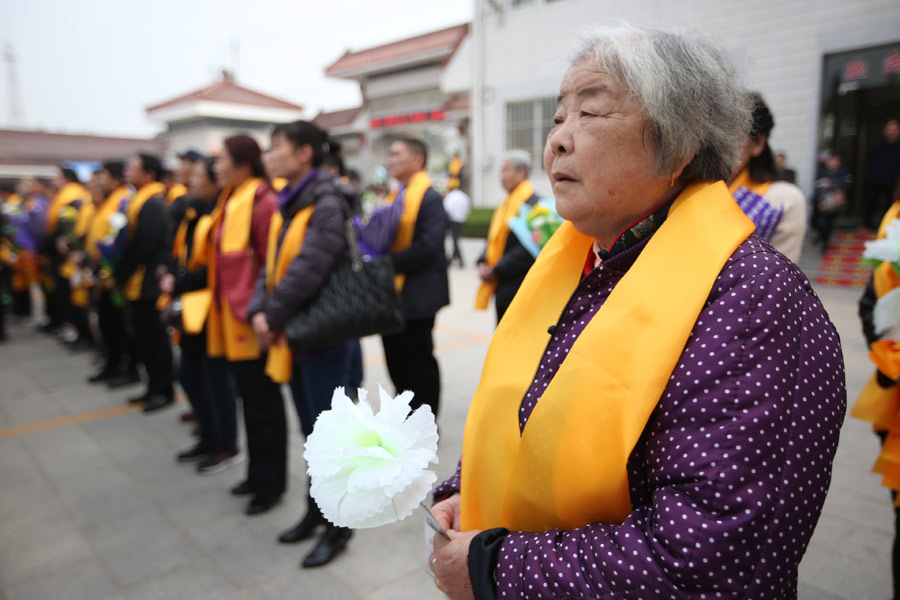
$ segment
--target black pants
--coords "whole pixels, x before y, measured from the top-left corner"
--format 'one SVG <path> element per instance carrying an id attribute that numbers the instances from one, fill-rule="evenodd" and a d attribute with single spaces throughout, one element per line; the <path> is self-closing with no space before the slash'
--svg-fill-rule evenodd
<path id="1" fill-rule="evenodd" d="M 460 267 L 463 266 L 464 263 L 459 244 L 461 230 L 464 224 L 463 222 L 457 222 L 448 219 L 447 224 L 447 230 L 451 236 L 453 248 L 452 255 L 448 259 L 448 264 L 452 263 L 453 260 L 457 260 Z"/>
<path id="2" fill-rule="evenodd" d="M 26 289 L 18 291 L 12 291 L 11 293 L 13 301 L 13 312 L 16 316 L 29 318 L 32 314 L 31 291 L 28 287 Z"/>
<path id="3" fill-rule="evenodd" d="M 124 362 L 126 351 L 127 337 L 124 307 L 114 304 L 112 293 L 108 290 L 102 290 L 97 301 L 97 311 L 98 325 L 106 354 L 106 364 L 105 369 L 111 371 L 118 371 L 124 368 Z"/>
<path id="4" fill-rule="evenodd" d="M 68 303 L 69 317 L 69 321 L 75 328 L 78 334 L 78 341 L 87 341 L 93 344 L 95 340 L 93 332 L 90 326 L 89 318 L 88 307 L 82 307 L 74 305 L 70 299 Z"/>
<path id="5" fill-rule="evenodd" d="M 891 203 L 894 189 L 892 185 L 884 187 L 874 187 L 870 192 L 869 198 L 865 206 L 865 224 L 870 229 L 875 230 L 879 227 L 880 222 Z"/>
<path id="6" fill-rule="evenodd" d="M 141 361 L 145 366 L 149 378 L 147 393 L 151 395 L 161 395 L 172 399 L 173 393 L 173 356 L 168 336 L 162 323 L 154 302 L 139 300 L 131 303 L 132 328 L 135 340 L 135 349 L 139 355 Z"/>
<path id="7" fill-rule="evenodd" d="M 287 428 L 285 408 L 280 386 L 271 380 L 265 373 L 266 354 L 254 360 L 228 362 L 242 403 L 247 442 L 248 463 L 247 480 L 257 496 L 274 497 L 281 495 L 286 489 L 287 473 Z"/>
<path id="8" fill-rule="evenodd" d="M 436 418 L 438 413 L 440 392 L 440 374 L 438 364 L 434 356 L 432 332 L 434 325 L 434 316 L 423 319 L 411 319 L 407 321 L 405 329 L 399 333 L 382 337 L 387 367 L 397 393 L 408 390 L 415 394 L 410 406 L 414 409 L 424 404 L 429 404 Z"/>
<path id="9" fill-rule="evenodd" d="M 179 381 L 186 394 L 191 405 L 199 427 L 201 444 L 213 451 L 237 452 L 236 394 L 227 361 L 221 357 L 209 357 L 206 352 L 206 333 L 194 334 L 182 334 L 179 376 Z"/>

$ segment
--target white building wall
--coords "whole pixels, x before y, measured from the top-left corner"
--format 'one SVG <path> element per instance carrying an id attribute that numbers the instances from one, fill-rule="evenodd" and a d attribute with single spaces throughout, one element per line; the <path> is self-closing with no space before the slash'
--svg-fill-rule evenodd
<path id="1" fill-rule="evenodd" d="M 504 7 L 500 15 L 487 0 L 475 0 L 475 21 L 473 25 L 473 114 L 473 126 L 480 129 L 473 132 L 473 166 L 473 196 L 476 205 L 495 206 L 504 196 L 498 182 L 499 159 L 505 149 L 506 103 L 555 95 L 580 34 L 597 25 L 614 25 L 623 21 L 637 25 L 697 32 L 714 40 L 729 53 L 746 85 L 762 93 L 777 120 L 770 143 L 774 149 L 786 149 L 790 164 L 798 170 L 798 184 L 809 193 L 814 173 L 821 72 L 824 54 L 888 43 L 900 40 L 900 3 L 896 0 L 793 0 L 789 2 L 773 0 L 734 1 L 704 0 L 632 0 L 628 2 L 593 0 L 537 1 L 532 5 L 512 9 L 508 0 L 493 0 Z M 550 194 L 547 177 L 535 172 L 533 179 L 538 191 Z M 484 76 L 479 86 L 479 64 Z"/>

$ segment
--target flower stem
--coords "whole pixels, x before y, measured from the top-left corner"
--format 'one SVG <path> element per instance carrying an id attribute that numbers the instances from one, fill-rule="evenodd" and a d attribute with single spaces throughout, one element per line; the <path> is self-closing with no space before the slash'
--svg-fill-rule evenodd
<path id="1" fill-rule="evenodd" d="M 420 501 L 419 505 L 426 513 L 426 523 L 437 533 L 448 539 L 450 539 L 449 535 L 430 510 L 424 503 L 424 501 Z"/>

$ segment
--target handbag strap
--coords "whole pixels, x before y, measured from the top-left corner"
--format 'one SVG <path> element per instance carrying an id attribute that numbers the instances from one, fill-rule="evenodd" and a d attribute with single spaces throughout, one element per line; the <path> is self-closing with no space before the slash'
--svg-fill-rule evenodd
<path id="1" fill-rule="evenodd" d="M 360 250 L 353 222 L 353 216 L 348 203 L 342 194 L 336 194 L 342 211 L 344 215 L 344 225 L 345 235 L 348 246 L 351 262 L 351 267 L 354 272 L 362 271 L 364 259 Z"/>

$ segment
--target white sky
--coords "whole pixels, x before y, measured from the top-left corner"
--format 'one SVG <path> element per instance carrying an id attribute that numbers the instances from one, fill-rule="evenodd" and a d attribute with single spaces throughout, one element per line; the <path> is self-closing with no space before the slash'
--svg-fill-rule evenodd
<path id="1" fill-rule="evenodd" d="M 346 49 L 358 50 L 471 20 L 474 1 L 470 0 L 131 0 L 0 0 L 0 44 L 13 44 L 25 127 L 67 132 L 150 136 L 163 127 L 146 119 L 144 107 L 205 86 L 218 78 L 221 68 L 232 66 L 234 40 L 238 43 L 237 81 L 243 85 L 305 106 L 310 119 L 321 109 L 330 110 L 352 107 L 361 102 L 357 83 L 324 78 L 324 67 L 339 58 Z M 0 87 L 0 127 L 11 126 L 9 71 L 4 60 Z"/>

